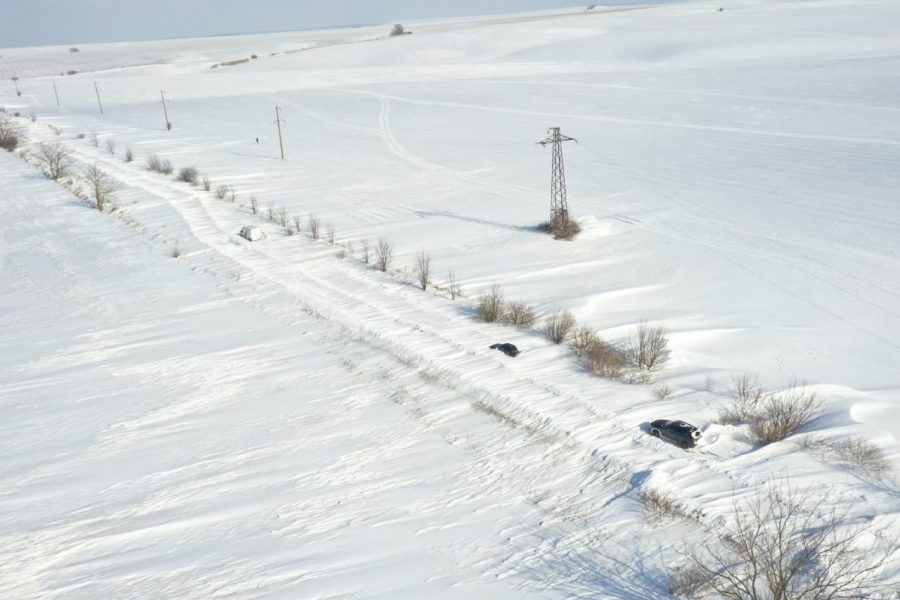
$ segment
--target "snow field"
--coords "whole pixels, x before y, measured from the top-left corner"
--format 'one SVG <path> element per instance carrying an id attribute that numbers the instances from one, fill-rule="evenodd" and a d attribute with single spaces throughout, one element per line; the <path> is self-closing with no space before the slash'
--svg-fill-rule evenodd
<path id="1" fill-rule="evenodd" d="M 806 378 L 826 401 L 823 412 L 803 433 L 864 434 L 897 466 L 898 341 L 897 206 L 898 91 L 885 76 L 894 66 L 896 8 L 889 3 L 750 3 L 716 16 L 703 4 L 620 13 L 427 30 L 404 39 L 336 46 L 213 71 L 207 63 L 145 67 L 99 74 L 108 115 L 92 117 L 87 99 L 57 111 L 45 94 L 27 96 L 41 116 L 29 137 L 70 143 L 80 164 L 97 163 L 123 184 L 119 203 L 150 242 L 138 247 L 118 228 L 119 244 L 149 268 L 125 279 L 130 264 L 111 274 L 70 275 L 109 253 L 103 240 L 61 246 L 7 263 L 26 265 L 10 331 L 17 342 L 35 322 L 72 323 L 73 344 L 59 348 L 59 327 L 47 327 L 24 357 L 4 352 L 18 378 L 6 384 L 20 404 L 9 446 L 29 448 L 7 467 L 21 482 L 5 495 L 18 516 L 8 524 L 13 549 L 33 545 L 31 560 L 13 561 L 3 579 L 28 567 L 37 587 L 95 595 L 125 589 L 204 595 L 215 593 L 337 596 L 362 592 L 360 580 L 387 597 L 545 594 L 661 598 L 663 574 L 682 536 L 702 533 L 684 524 L 655 529 L 641 519 L 635 491 L 652 485 L 672 492 L 707 525 L 731 511 L 732 494 L 748 494 L 784 472 L 801 485 L 815 485 L 882 533 L 898 529 L 896 476 L 880 483 L 823 463 L 785 442 L 755 451 L 740 429 L 712 424 L 732 372 L 760 371 L 769 386 Z M 431 252 L 437 273 L 454 269 L 471 297 L 495 282 L 547 312 L 565 307 L 612 340 L 627 334 L 642 317 L 666 323 L 672 330 L 673 363 L 657 377 L 675 390 L 672 398 L 659 403 L 648 386 L 623 387 L 590 378 L 535 333 L 476 325 L 467 306 L 336 258 L 334 249 L 273 228 L 265 244 L 235 244 L 234 233 L 252 218 L 243 206 L 251 195 L 300 216 L 313 213 L 336 226 L 339 241 L 389 238 L 404 270 L 415 251 Z M 547 125 L 560 125 L 580 143 L 567 146 L 571 205 L 585 232 L 575 243 L 561 245 L 530 230 L 545 214 L 547 153 L 533 147 Z M 125 451 L 104 440 L 109 430 L 132 429 L 127 452 L 96 487 L 125 488 L 116 520 L 131 528 L 148 510 L 154 517 L 129 539 L 102 532 L 116 499 L 93 507 L 60 485 L 43 483 L 58 521 L 27 510 L 42 483 L 73 469 L 70 487 Z M 142 154 L 153 152 L 237 187 L 236 205 L 143 170 Z M 639 424 L 660 417 L 683 417 L 706 429 L 702 447 L 689 455 L 643 434 Z M 199 534 L 165 565 L 152 560 L 176 535 L 171 525 L 187 513 L 228 552 L 221 562 L 210 558 Z M 179 348 L 193 338 L 172 333 L 156 342 L 160 365 L 138 352 L 166 329 L 163 291 L 144 298 L 148 279 L 168 290 L 181 327 L 197 336 L 194 363 Z M 76 418 L 59 426 L 75 465 L 29 443 L 53 416 L 82 406 L 91 427 Z M 137 395 L 115 380 L 51 412 L 36 402 L 82 385 L 95 389 L 104 373 L 138 380 L 153 390 Z M 8 189 L 42 188 L 34 197 L 47 203 L 55 188 L 9 160 Z M 269 114 L 277 103 L 288 117 L 288 162 L 275 161 Z M 167 477 L 170 458 L 189 472 L 209 460 L 216 475 L 200 490 Z M 211 525 L 202 504 L 234 479 L 237 497 Z M 98 334 L 97 310 L 118 323 L 125 302 L 138 304 L 132 329 Z M 155 491 L 174 505 L 168 512 L 142 497 L 143 479 L 123 473 L 144 462 Z M 173 97 L 174 132 L 166 133 L 152 99 L 162 84 Z M 31 307 L 45 280 L 69 295 L 70 303 Z M 101 150 L 106 138 L 135 149 L 139 160 L 129 165 Z M 495 341 L 512 341 L 527 351 L 513 362 L 486 349 Z M 6 222 L 33 222 L 42 213 L 19 198 Z M 181 441 L 184 455 L 154 457 L 156 435 Z M 292 521 L 281 528 L 241 522 L 272 509 Z M 85 564 L 53 563 L 60 547 L 97 557 Z M 211 450 L 195 443 L 198 431 L 236 430 L 236 435 L 210 438 Z M 57 245 L 86 217 L 71 206 Z M 310 416 L 312 453 L 294 439 Z M 92 129 L 101 135 L 100 149 L 71 138 Z M 299 546 L 334 550 L 297 563 Z M 298 401 L 310 410 L 281 424 L 289 405 Z M 270 454 L 267 432 L 275 427 L 286 441 Z M 251 531 L 253 541 L 238 549 L 232 531 Z M 238 333 L 254 342 L 242 350 L 228 350 Z M 178 262 L 165 255 L 172 244 L 186 251 Z M 114 397 L 128 414 L 105 414 Z M 419 530 L 439 536 L 420 549 Z M 399 569 L 413 559 L 414 584 Z M 47 122 L 65 129 L 60 139 L 45 128 Z M 64 520 L 82 509 L 95 519 Z M 325 487 L 320 499 L 297 491 Z M 33 229 L 34 239 L 49 237 L 42 224 Z M 165 283 L 176 268 L 184 284 Z M 172 574 L 167 564 L 195 566 Z M 87 534 L 103 541 L 77 546 Z"/>

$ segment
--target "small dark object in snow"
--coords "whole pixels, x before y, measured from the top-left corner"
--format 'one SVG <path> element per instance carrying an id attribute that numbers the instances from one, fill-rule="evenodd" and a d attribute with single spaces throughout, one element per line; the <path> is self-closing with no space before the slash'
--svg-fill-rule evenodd
<path id="1" fill-rule="evenodd" d="M 498 350 L 511 357 L 515 357 L 519 355 L 520 351 L 515 345 L 507 343 L 500 344 L 494 344 L 490 346 L 490 349 L 494 349 Z"/>
<path id="2" fill-rule="evenodd" d="M 693 448 L 701 436 L 701 432 L 698 428 L 683 421 L 675 420 L 660 419 L 650 423 L 650 435 L 659 438 L 664 439 L 684 449 Z"/>

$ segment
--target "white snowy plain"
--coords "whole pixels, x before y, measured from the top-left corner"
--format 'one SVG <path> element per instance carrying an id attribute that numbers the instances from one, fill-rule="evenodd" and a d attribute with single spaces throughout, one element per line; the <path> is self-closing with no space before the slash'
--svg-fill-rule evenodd
<path id="1" fill-rule="evenodd" d="M 119 181 L 117 218 L 91 211 L 20 158 L 0 152 L 0 597 L 557 598 L 666 598 L 666 570 L 678 562 L 682 540 L 698 540 L 742 498 L 787 475 L 799 487 L 814 486 L 849 522 L 900 537 L 900 85 L 900 4 L 892 0 L 707 3 L 413 23 L 413 35 L 387 39 L 385 27 L 139 43 L 0 50 L 0 78 L 18 75 L 22 96 L 3 84 L 0 105 L 38 120 L 19 119 L 30 140 L 68 144 L 79 166 L 95 163 Z M 547 314 L 565 308 L 610 340 L 622 339 L 644 318 L 671 329 L 672 359 L 650 385 L 622 385 L 593 378 L 538 333 L 479 323 L 472 316 L 472 299 L 495 283 Z M 824 402 L 815 420 L 790 439 L 757 449 L 742 428 L 714 424 L 733 373 L 757 372 L 770 388 L 804 380 Z M 549 150 L 535 144 L 555 125 L 579 141 L 565 145 L 570 207 L 584 232 L 573 242 L 556 241 L 533 230 L 548 213 Z M 810 435 L 864 437 L 882 448 L 893 470 L 878 480 L 807 454 L 794 442 Z M 305 219 L 311 213 L 335 227 L 338 246 L 293 235 L 249 212 L 249 198 Z M 145 169 L 145 156 L 153 153 L 237 190 L 235 203 Z M 683 418 L 705 430 L 700 446 L 688 453 L 646 435 L 640 425 L 657 418 Z M 637 497 L 648 486 L 672 493 L 699 521 L 648 523 Z M 422 293 L 411 282 L 411 263 L 419 250 L 433 256 L 435 284 L 457 272 L 467 297 L 452 302 L 441 289 Z M 396 272 L 383 275 L 360 261 L 361 240 L 381 237 L 394 244 Z M 266 228 L 268 239 L 249 245 L 234 236 L 245 223 Z M 283 108 L 286 160 L 281 161 L 273 122 L 275 105 Z M 499 340 L 515 343 L 525 352 L 513 361 L 487 348 Z M 894 556 L 878 577 L 900 587 L 900 556 Z M 158 90 L 167 92 L 172 131 L 165 130 Z M 652 386 L 665 383 L 674 393 L 658 401 Z M 210 68 L 254 53 L 260 58 L 227 67 Z"/>

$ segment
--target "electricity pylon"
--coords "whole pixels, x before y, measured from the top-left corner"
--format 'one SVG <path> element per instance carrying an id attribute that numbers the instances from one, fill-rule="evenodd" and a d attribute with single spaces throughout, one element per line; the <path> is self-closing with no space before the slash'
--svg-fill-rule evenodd
<path id="1" fill-rule="evenodd" d="M 555 232 L 569 223 L 565 173 L 562 146 L 563 142 L 578 140 L 561 134 L 559 126 L 548 129 L 549 137 L 537 143 L 543 146 L 552 145 L 551 194 L 551 227 Z"/>

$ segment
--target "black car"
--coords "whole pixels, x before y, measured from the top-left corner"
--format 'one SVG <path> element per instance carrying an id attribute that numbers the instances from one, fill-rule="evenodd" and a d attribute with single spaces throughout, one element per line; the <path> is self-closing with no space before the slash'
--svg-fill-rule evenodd
<path id="1" fill-rule="evenodd" d="M 685 449 L 694 447 L 697 441 L 701 436 L 701 432 L 698 428 L 683 421 L 675 420 L 660 419 L 652 422 L 650 425 L 650 434 L 655 437 L 664 439 Z"/>

